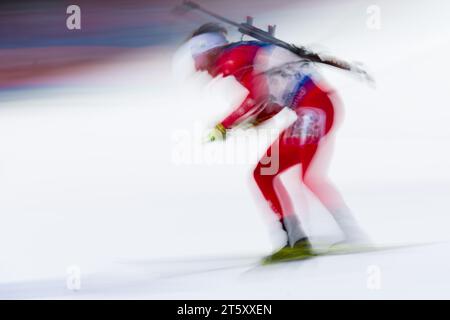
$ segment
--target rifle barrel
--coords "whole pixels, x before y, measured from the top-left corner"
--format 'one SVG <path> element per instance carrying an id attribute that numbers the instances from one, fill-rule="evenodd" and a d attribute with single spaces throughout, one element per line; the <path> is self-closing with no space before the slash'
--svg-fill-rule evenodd
<path id="1" fill-rule="evenodd" d="M 215 18 L 230 25 L 235 26 L 241 33 L 249 36 L 261 41 L 271 43 L 290 51 L 302 58 L 315 62 L 326 64 L 338 68 L 351 71 L 352 67 L 349 63 L 333 58 L 324 59 L 317 54 L 309 51 L 302 47 L 298 47 L 281 40 L 275 37 L 270 33 L 256 27 L 248 23 L 238 23 L 213 12 L 202 7 L 198 4 L 192 1 L 184 0 L 182 5 L 190 9 L 197 10 L 207 15 Z"/>

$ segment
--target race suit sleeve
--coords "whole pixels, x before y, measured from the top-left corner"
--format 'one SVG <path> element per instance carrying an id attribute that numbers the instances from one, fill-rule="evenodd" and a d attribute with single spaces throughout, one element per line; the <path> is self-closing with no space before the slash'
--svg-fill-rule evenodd
<path id="1" fill-rule="evenodd" d="M 283 108 L 284 107 L 274 102 L 269 102 L 267 103 L 266 103 L 262 111 L 258 113 L 254 119 L 252 120 L 252 124 L 253 126 L 257 126 L 261 124 L 270 119 L 280 112 Z"/>
<path id="2" fill-rule="evenodd" d="M 220 122 L 225 129 L 230 129 L 241 123 L 250 117 L 256 114 L 261 111 L 263 107 L 263 103 L 257 103 L 253 97 L 249 94 L 237 109 L 232 112 L 227 116 Z"/>
<path id="3" fill-rule="evenodd" d="M 262 111 L 267 103 L 268 92 L 266 78 L 254 74 L 254 67 L 255 57 L 261 46 L 251 43 L 234 46 L 229 49 L 217 59 L 215 74 L 221 73 L 225 77 L 230 76 L 234 76 L 239 83 L 249 91 L 248 95 L 238 107 L 222 120 L 220 124 L 226 129 L 230 129 Z"/>

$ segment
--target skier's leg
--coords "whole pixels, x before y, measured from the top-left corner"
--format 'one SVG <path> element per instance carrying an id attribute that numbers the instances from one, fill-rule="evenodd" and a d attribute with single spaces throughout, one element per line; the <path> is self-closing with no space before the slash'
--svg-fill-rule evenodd
<path id="1" fill-rule="evenodd" d="M 327 209 L 330 213 L 344 234 L 346 242 L 357 242 L 362 243 L 369 242 L 368 237 L 360 227 L 357 221 L 346 204 L 341 194 L 327 176 L 327 169 L 329 165 L 331 157 L 333 144 L 332 137 L 326 137 L 324 141 L 320 145 L 320 149 L 317 150 L 317 154 L 314 158 L 314 163 L 308 162 L 302 163 L 302 178 L 304 183 Z"/>
<path id="2" fill-rule="evenodd" d="M 295 214 L 295 210 L 290 197 L 287 191 L 280 178 L 280 176 L 276 176 L 273 183 L 276 194 L 281 201 L 282 213 L 283 211 L 282 217 L 280 220 L 283 229 L 286 233 L 288 238 L 288 244 L 293 247 L 298 241 L 303 239 L 307 239 L 306 234 L 301 226 L 300 222 Z"/>
<path id="3" fill-rule="evenodd" d="M 262 263 L 269 263 L 309 258 L 315 255 L 307 237 L 295 215 L 293 206 L 288 195 L 287 191 L 279 179 L 279 174 L 288 168 L 301 163 L 302 155 L 298 145 L 286 144 L 282 141 L 278 147 L 279 152 L 277 156 L 273 155 L 274 148 L 271 149 L 269 154 L 273 157 L 272 161 L 278 161 L 279 166 L 277 172 L 272 174 L 263 174 L 264 165 L 268 163 L 267 159 L 261 159 L 254 172 L 255 180 L 268 202 L 270 203 L 273 210 L 278 216 L 282 226 L 288 237 L 288 243 L 279 250 L 264 259 Z"/>
<path id="4" fill-rule="evenodd" d="M 267 151 L 264 157 L 258 163 L 253 173 L 255 181 L 272 210 L 277 216 L 283 228 L 287 235 L 287 242 L 292 247 L 298 240 L 306 238 L 306 235 L 301 227 L 299 222 L 295 214 L 293 205 L 286 189 L 279 178 L 279 174 L 290 167 L 299 163 L 299 159 L 293 157 L 291 150 L 278 139 Z M 267 170 L 269 162 L 272 170 Z"/>
<path id="5" fill-rule="evenodd" d="M 313 117 L 313 119 L 322 119 L 314 123 L 310 121 L 303 122 L 303 124 L 308 123 L 310 126 L 300 126 L 302 130 L 299 131 L 300 137 L 303 132 L 317 132 L 312 129 L 316 126 L 323 128 L 322 135 L 317 135 L 318 140 L 310 139 L 308 144 L 304 145 L 304 156 L 302 160 L 302 178 L 305 185 L 312 191 L 331 214 L 344 234 L 347 241 L 362 242 L 368 241 L 366 236 L 359 226 L 356 220 L 337 189 L 329 180 L 326 173 L 331 159 L 333 144 L 332 128 L 335 127 L 335 121 L 339 119 L 334 112 L 340 109 L 340 101 L 334 92 L 325 92 L 317 87 L 311 87 L 309 94 L 299 101 L 296 110 L 299 116 L 299 122 L 303 115 L 307 114 L 310 108 L 322 110 L 325 115 L 323 120 L 321 116 Z"/>

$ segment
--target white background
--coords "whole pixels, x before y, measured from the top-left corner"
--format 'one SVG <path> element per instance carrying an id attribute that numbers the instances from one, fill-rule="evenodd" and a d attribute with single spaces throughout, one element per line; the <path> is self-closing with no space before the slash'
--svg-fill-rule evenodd
<path id="1" fill-rule="evenodd" d="M 0 296 L 42 298 L 56 297 L 225 298 L 348 298 L 449 297 L 448 245 L 442 244 L 386 253 L 321 258 L 301 264 L 270 268 L 243 275 L 244 267 L 177 277 L 166 276 L 210 267 L 211 262 L 196 260 L 190 264 L 178 262 L 157 264 L 148 262 L 171 258 L 243 255 L 250 258 L 269 253 L 276 247 L 276 228 L 251 180 L 252 164 L 175 164 L 172 153 L 179 147 L 173 136 L 184 129 L 193 134 L 196 126 L 207 128 L 223 115 L 233 97 L 221 90 L 233 84 L 220 80 L 206 87 L 208 76 L 174 77 L 173 66 L 174 48 L 151 48 L 119 59 L 88 74 L 73 74 L 68 86 L 18 94 L 14 99 L 1 100 L 0 120 Z M 342 72 L 322 67 L 323 74 L 340 95 L 345 104 L 345 119 L 337 134 L 337 142 L 330 175 L 367 231 L 377 243 L 417 243 L 449 240 L 449 127 L 450 24 L 448 20 L 449 3 L 445 1 L 377 1 L 381 14 L 381 30 L 373 30 L 366 26 L 368 1 L 346 1 L 304 6 L 296 5 L 286 10 L 254 17 L 257 24 L 277 23 L 277 36 L 290 42 L 309 45 L 350 60 L 362 61 L 374 75 L 377 85 L 375 90 Z M 299 212 L 308 231 L 315 235 L 339 236 L 323 208 L 298 186 L 294 173 L 284 178 L 300 211 L 306 199 L 309 203 L 309 214 Z M 82 274 L 82 289 L 76 293 L 66 290 L 66 269 L 72 265 L 80 266 Z M 380 267 L 383 280 L 381 290 L 375 291 L 367 289 L 367 268 L 370 264 Z M 208 146 L 195 138 L 187 148 L 201 150 L 226 148 L 223 144 Z M 277 129 L 288 114 L 283 114 L 271 123 Z M 231 264 L 213 260 L 213 269 Z"/>

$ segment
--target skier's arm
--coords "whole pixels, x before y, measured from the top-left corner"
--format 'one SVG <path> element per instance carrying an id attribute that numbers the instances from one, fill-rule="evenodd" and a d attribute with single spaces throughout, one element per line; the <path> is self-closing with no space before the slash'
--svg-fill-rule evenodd
<path id="1" fill-rule="evenodd" d="M 267 121 L 280 112 L 283 108 L 282 106 L 276 103 L 272 102 L 271 102 L 266 105 L 265 106 L 263 110 L 259 113 L 257 115 L 251 122 L 251 125 L 255 127 L 260 125 Z"/>
<path id="2" fill-rule="evenodd" d="M 228 115 L 222 121 L 217 124 L 208 136 L 208 141 L 223 140 L 226 138 L 226 132 L 244 121 L 262 109 L 263 103 L 257 103 L 249 94 L 247 97 L 239 107 Z"/>
<path id="3" fill-rule="evenodd" d="M 241 112 L 245 112 L 246 106 L 241 105 L 238 109 L 225 118 L 222 122 L 218 123 L 211 132 L 208 137 L 208 141 L 223 140 L 227 137 L 226 136 L 227 130 L 235 127 L 240 124 L 244 122 L 245 123 L 243 127 L 245 129 L 258 126 L 270 119 L 278 113 L 280 112 L 283 107 L 275 103 L 271 102 L 267 102 L 255 103 L 251 104 L 247 102 L 248 112 L 240 116 Z"/>
<path id="4" fill-rule="evenodd" d="M 220 123 L 226 130 L 231 129 L 246 120 L 260 111 L 263 106 L 263 103 L 258 103 L 249 95 L 239 107 L 223 119 Z"/>

